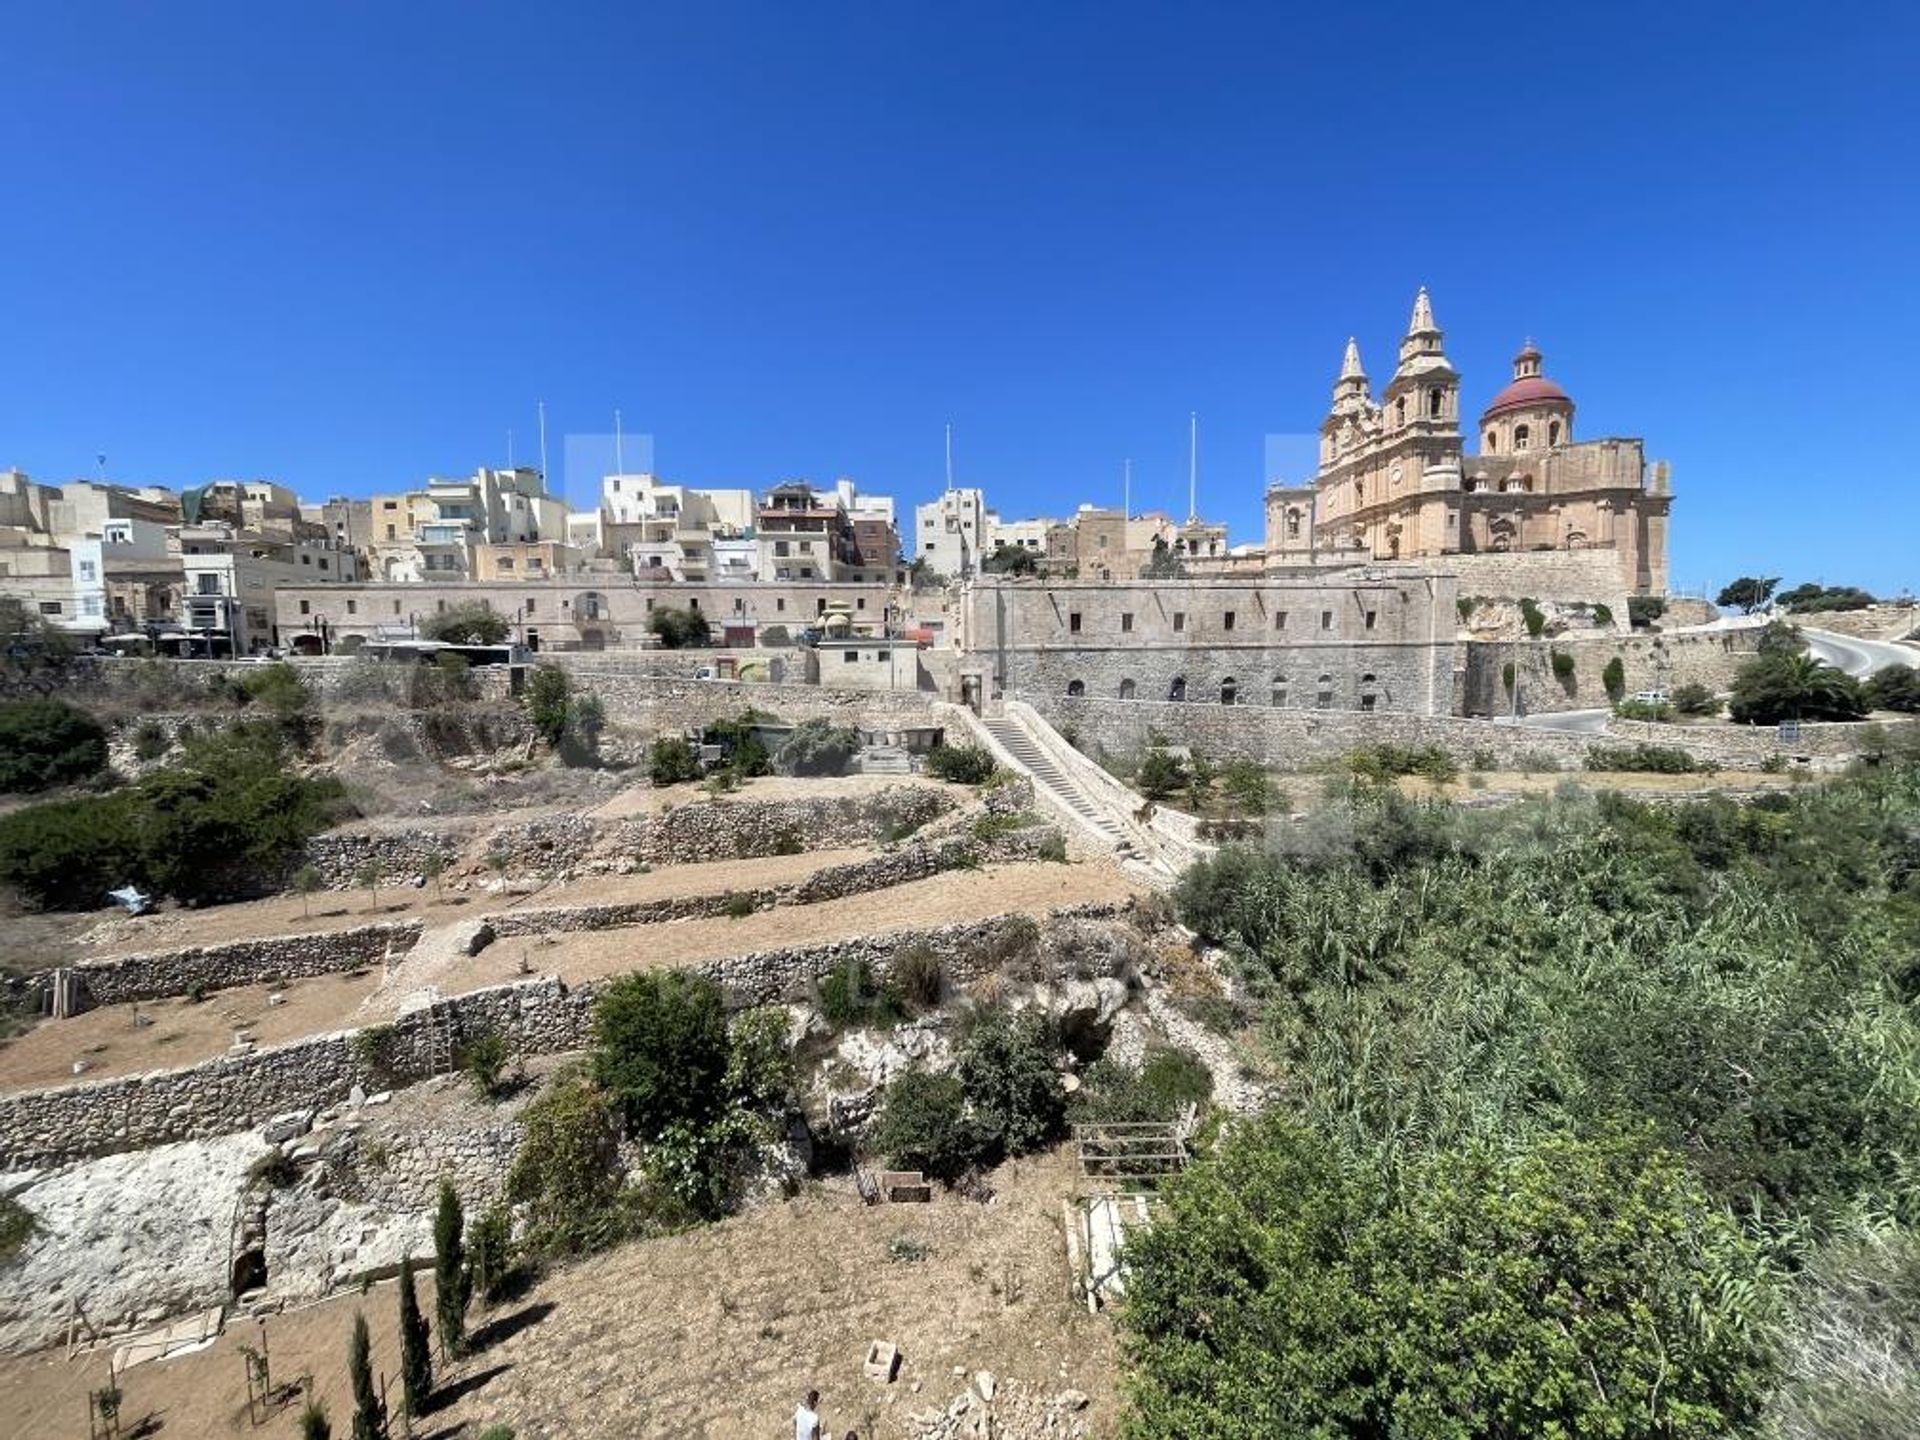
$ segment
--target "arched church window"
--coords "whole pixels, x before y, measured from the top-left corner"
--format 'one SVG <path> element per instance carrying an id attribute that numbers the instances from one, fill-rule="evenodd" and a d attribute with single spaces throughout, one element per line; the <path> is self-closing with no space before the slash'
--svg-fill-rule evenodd
<path id="1" fill-rule="evenodd" d="M 1123 700 L 1131 700 L 1135 698 L 1136 692 L 1136 682 L 1130 678 L 1125 678 L 1119 684 L 1118 696 Z"/>
<path id="2" fill-rule="evenodd" d="M 1556 420 L 1549 423 L 1548 442 L 1550 447 L 1560 444 L 1561 428 L 1560 422 Z"/>
<path id="3" fill-rule="evenodd" d="M 1443 414 L 1444 390 L 1440 387 L 1432 387 L 1429 392 L 1428 402 L 1429 406 L 1428 412 L 1431 417 L 1439 417 Z"/>
<path id="4" fill-rule="evenodd" d="M 1406 421 L 1406 401 L 1404 395 L 1396 401 L 1396 423 L 1403 425 Z"/>
<path id="5" fill-rule="evenodd" d="M 1085 682 L 1077 678 L 1068 682 L 1066 694 L 1071 698 L 1083 697 L 1085 693 Z"/>
<path id="6" fill-rule="evenodd" d="M 1168 698 L 1169 702 L 1183 702 L 1186 698 L 1186 682 L 1183 676 L 1175 676 L 1169 686 Z"/>
<path id="7" fill-rule="evenodd" d="M 1286 513 L 1286 532 L 1289 538 L 1298 538 L 1300 534 L 1302 518 L 1301 512 L 1297 507 L 1289 509 Z"/>
<path id="8" fill-rule="evenodd" d="M 1271 690 L 1271 704 L 1275 707 L 1283 707 L 1287 704 L 1288 692 L 1288 683 L 1286 675 L 1276 675 L 1273 680 Z"/>
<path id="9" fill-rule="evenodd" d="M 1490 430 L 1486 433 L 1484 449 L 1490 453 L 1497 451 L 1497 436 L 1495 431 Z"/>
<path id="10" fill-rule="evenodd" d="M 1333 696 L 1333 677 L 1329 674 L 1323 674 L 1318 677 L 1316 699 L 1318 708 L 1327 709 L 1332 708 Z"/>
<path id="11" fill-rule="evenodd" d="M 1514 445 L 1516 450 L 1524 450 L 1529 448 L 1530 427 L 1522 423 L 1514 428 Z"/>
<path id="12" fill-rule="evenodd" d="M 1227 706 L 1235 705 L 1237 698 L 1237 683 L 1232 677 L 1228 677 L 1222 681 L 1220 689 L 1220 704 Z"/>

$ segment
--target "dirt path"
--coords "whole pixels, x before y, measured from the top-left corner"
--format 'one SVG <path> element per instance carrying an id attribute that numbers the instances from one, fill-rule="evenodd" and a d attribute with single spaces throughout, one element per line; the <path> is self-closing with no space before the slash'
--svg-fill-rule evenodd
<path id="1" fill-rule="evenodd" d="M 499 1338 L 442 1379 L 455 1397 L 422 1433 L 471 1436 L 490 1423 L 510 1423 L 519 1440 L 782 1435 L 800 1392 L 817 1385 L 831 1433 L 855 1426 L 870 1440 L 900 1440 L 911 1412 L 942 1406 L 963 1386 L 952 1368 L 981 1369 L 1049 1393 L 1074 1388 L 1088 1394 L 1091 1433 L 1109 1433 L 1115 1417 L 1116 1358 L 1111 1324 L 1069 1303 L 1059 1212 L 1071 1178 L 1064 1154 L 1002 1166 L 991 1205 L 940 1195 L 931 1205 L 863 1208 L 844 1180 L 811 1186 L 800 1196 L 688 1234 L 633 1244 L 550 1275 L 527 1296 L 489 1317 L 475 1310 L 470 1328 L 494 1319 Z M 207 1351 L 125 1372 L 123 1425 L 155 1415 L 165 1436 L 296 1436 L 296 1408 L 255 1430 L 246 1423 L 240 1343 L 258 1343 L 256 1327 L 241 1321 Z M 396 1370 L 392 1282 L 266 1322 L 276 1379 L 311 1370 L 338 1436 L 351 1429 L 344 1354 L 355 1309 L 364 1309 L 374 1330 L 376 1369 Z M 0 1362 L 0 1433 L 49 1440 L 85 1437 L 85 1390 L 106 1383 L 103 1355 L 67 1362 L 57 1353 Z M 884 1387 L 860 1373 L 865 1347 L 871 1339 L 891 1339 L 903 1353 L 898 1379 Z M 925 1247 L 924 1259 L 893 1258 L 896 1238 Z M 423 1306 L 431 1316 L 430 1284 L 422 1286 Z"/>

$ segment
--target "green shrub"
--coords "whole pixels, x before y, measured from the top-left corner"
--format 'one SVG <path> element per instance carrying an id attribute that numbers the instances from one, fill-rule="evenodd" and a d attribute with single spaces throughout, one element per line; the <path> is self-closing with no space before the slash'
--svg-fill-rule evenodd
<path id="1" fill-rule="evenodd" d="M 728 1034 L 720 989 L 709 980 L 681 972 L 646 972 L 618 977 L 604 989 L 596 1007 L 593 1073 L 597 1082 L 621 1108 L 627 1133 L 643 1140 L 656 1140 L 675 1125 L 698 1130 L 712 1121 L 726 1104 L 723 1086 L 728 1062 Z"/>
<path id="2" fill-rule="evenodd" d="M 1187 769 L 1178 758 L 1159 746 L 1151 746 L 1142 758 L 1134 778 L 1135 788 L 1149 800 L 1162 800 L 1187 787 L 1189 780 Z"/>
<path id="3" fill-rule="evenodd" d="M 966 1113 L 966 1095 L 959 1077 L 952 1075 L 934 1075 L 916 1071 L 901 1075 L 889 1082 L 879 1117 L 873 1127 L 869 1143 L 896 1168 L 921 1171 L 930 1177 L 951 1182 L 979 1161 L 983 1148 L 980 1135 Z"/>
<path id="4" fill-rule="evenodd" d="M 150 762 L 163 756 L 170 747 L 170 741 L 164 728 L 154 721 L 149 720 L 140 722 L 133 735 L 132 747 L 136 758 L 144 762 Z"/>
<path id="5" fill-rule="evenodd" d="M 1890 665 L 1874 673 L 1866 683 L 1864 697 L 1870 708 L 1905 713 L 1920 713 L 1920 670 L 1908 665 Z"/>
<path id="6" fill-rule="evenodd" d="M 1685 749 L 1644 744 L 1629 746 L 1592 746 L 1586 755 L 1585 766 L 1589 771 L 1682 774 L 1695 773 L 1705 768 Z"/>
<path id="7" fill-rule="evenodd" d="M 782 1112 L 792 1104 L 795 1082 L 794 1060 L 789 1041 L 787 1013 L 779 1006 L 769 1006 L 746 1012 L 736 1020 L 729 1035 L 727 1066 L 724 1081 L 726 1096 L 731 1104 L 767 1112 Z"/>
<path id="8" fill-rule="evenodd" d="M 1439 784 L 1449 783 L 1459 775 L 1458 763 L 1446 749 L 1436 745 L 1413 747 L 1383 743 L 1355 748 L 1344 756 L 1345 767 L 1356 776 L 1377 783 L 1385 783 L 1402 776 L 1421 775 Z"/>
<path id="9" fill-rule="evenodd" d="M 701 774 L 698 756 L 689 742 L 679 736 L 661 736 L 653 741 L 648 752 L 648 766 L 649 778 L 654 785 L 663 786 L 697 780 Z"/>
<path id="10" fill-rule="evenodd" d="M 559 1077 L 527 1106 L 522 1115 L 522 1134 L 506 1184 L 507 1200 L 524 1207 L 527 1247 L 536 1254 L 571 1254 L 592 1251 L 615 1241 L 625 1232 L 619 1202 L 621 1184 L 618 1166 L 619 1111 L 611 1097 L 580 1075 Z"/>
<path id="11" fill-rule="evenodd" d="M 103 727 L 84 711 L 59 700 L 35 699 L 0 704 L 0 793 L 31 793 L 90 778 L 104 770 L 108 762 L 107 736 Z"/>
<path id="12" fill-rule="evenodd" d="M 0 1196 L 0 1266 L 16 1258 L 28 1240 L 38 1230 L 38 1222 L 35 1216 L 13 1196 Z"/>
<path id="13" fill-rule="evenodd" d="M 1604 603 L 1596 603 L 1592 608 L 1592 617 L 1597 625 L 1607 628 L 1612 628 L 1615 623 L 1615 616 L 1610 606 Z"/>
<path id="14" fill-rule="evenodd" d="M 1501 676 L 1503 688 L 1510 697 L 1515 689 L 1516 679 L 1516 666 L 1511 660 L 1502 665 Z"/>
<path id="15" fill-rule="evenodd" d="M 1061 1132 L 1064 1115 L 1064 1094 L 1053 1062 L 1057 1044 L 1049 1019 L 1033 1010 L 1011 1013 L 997 1008 L 979 1012 L 958 1049 L 958 1071 L 971 1116 L 989 1156 L 1025 1154 L 1053 1141 Z"/>
<path id="16" fill-rule="evenodd" d="M 1550 666 L 1553 675 L 1571 695 L 1576 687 L 1576 665 L 1575 658 L 1572 654 L 1555 649 L 1550 652 Z"/>
<path id="17" fill-rule="evenodd" d="M 830 971 L 820 982 L 819 1004 L 822 1016 L 837 1029 L 863 1025 L 890 1025 L 905 1017 L 905 1008 L 898 991 L 891 985 L 877 984 L 864 960 L 850 959 Z"/>
<path id="18" fill-rule="evenodd" d="M 953 746 L 942 742 L 929 751 L 926 760 L 927 772 L 936 778 L 956 783 L 978 785 L 986 783 L 994 773 L 995 765 L 990 753 L 978 746 L 968 745 Z"/>
<path id="19" fill-rule="evenodd" d="M 977 817 L 970 828 L 974 837 L 983 841 L 992 841 L 1031 827 L 1039 822 L 1039 817 L 1031 812 L 1022 811 L 1002 814 L 987 814 Z"/>
<path id="20" fill-rule="evenodd" d="M 1682 715 L 1700 717 L 1716 715 L 1720 709 L 1720 699 L 1706 686 L 1697 682 L 1688 682 L 1677 687 L 1672 693 L 1672 705 Z"/>
<path id="21" fill-rule="evenodd" d="M 496 1030 L 488 1029 L 460 1047 L 455 1056 L 456 1065 L 470 1077 L 477 1093 L 483 1098 L 490 1099 L 502 1094 L 506 1069 L 511 1057 L 511 1051 L 506 1038 Z"/>
<path id="22" fill-rule="evenodd" d="M 418 633 L 424 639 L 460 645 L 499 645 L 506 642 L 511 632 L 511 626 L 507 617 L 493 610 L 484 601 L 472 604 L 457 605 L 423 619 L 418 623 Z"/>
<path id="23" fill-rule="evenodd" d="M 1615 703 L 1620 702 L 1625 695 L 1626 681 L 1624 663 L 1618 655 L 1609 659 L 1602 672 L 1602 683 L 1609 700 Z"/>
<path id="24" fill-rule="evenodd" d="M 944 996 L 946 981 L 944 964 L 936 951 L 925 943 L 916 943 L 908 946 L 894 956 L 891 966 L 891 977 L 905 1000 L 912 1005 L 925 1010 L 936 1007 Z"/>
<path id="25" fill-rule="evenodd" d="M 1736 673 L 1728 712 L 1736 723 L 1771 725 L 1790 720 L 1852 720 L 1864 717 L 1867 706 L 1858 680 L 1808 654 L 1778 651 L 1763 654 L 1743 665 Z"/>
<path id="26" fill-rule="evenodd" d="M 554 664 L 539 664 L 534 667 L 527 680 L 522 699 L 533 727 L 550 746 L 558 746 L 567 726 L 572 700 L 572 679 L 567 671 Z"/>
<path id="27" fill-rule="evenodd" d="M 468 1251 L 470 1289 L 488 1303 L 495 1303 L 513 1288 L 516 1270 L 512 1241 L 512 1216 L 503 1205 L 496 1204 L 481 1215 L 470 1231 Z"/>
<path id="28" fill-rule="evenodd" d="M 1665 598 L 1650 596 L 1629 596 L 1628 602 L 1630 627 L 1636 629 L 1645 629 L 1650 627 L 1663 616 L 1666 606 Z"/>
<path id="29" fill-rule="evenodd" d="M 1073 1096 L 1072 1113 L 1076 1121 L 1109 1123 L 1172 1122 L 1190 1105 L 1203 1108 L 1211 1099 L 1213 1082 L 1207 1067 L 1187 1050 L 1164 1049 L 1153 1052 L 1137 1069 L 1104 1059 L 1085 1072 L 1081 1089 Z"/>
<path id="30" fill-rule="evenodd" d="M 1674 712 L 1673 705 L 1636 700 L 1623 700 L 1614 706 L 1614 714 L 1623 719 L 1648 722 L 1664 723 L 1672 720 Z"/>
<path id="31" fill-rule="evenodd" d="M 464 1214 L 458 1194 L 451 1182 L 443 1177 L 438 1188 L 434 1229 L 435 1241 L 435 1305 L 442 1349 L 451 1357 L 459 1357 L 466 1348 L 465 1315 L 472 1284 L 472 1271 L 467 1262 L 464 1241 Z"/>
<path id="32" fill-rule="evenodd" d="M 1542 638 L 1548 620 L 1536 601 L 1530 597 L 1523 597 L 1519 603 L 1524 625 L 1529 638 L 1536 639 Z"/>
<path id="33" fill-rule="evenodd" d="M 408 1418 L 419 1418 L 425 1414 L 430 1404 L 433 1388 L 428 1325 L 419 1307 L 410 1256 L 403 1256 L 400 1267 L 398 1291 L 399 1316 L 398 1327 L 401 1350 L 402 1403 Z"/>
<path id="34" fill-rule="evenodd" d="M 332 1440 L 332 1426 L 325 1407 L 320 1401 L 309 1399 L 305 1404 L 300 1417 L 300 1430 L 301 1440 Z"/>
<path id="35" fill-rule="evenodd" d="M 782 774 L 801 776 L 836 776 L 845 774 L 860 745 L 859 733 L 850 727 L 837 726 L 824 719 L 810 719 L 797 726 L 782 745 L 774 760 L 774 766 Z"/>
<path id="36" fill-rule="evenodd" d="M 670 607 L 662 607 L 652 612 L 647 621 L 649 630 L 658 638 L 663 649 L 707 648 L 712 643 L 711 626 L 705 615 L 695 610 Z"/>
<path id="37" fill-rule="evenodd" d="M 728 918 L 737 919 L 745 918 L 755 913 L 757 908 L 754 897 L 749 893 L 729 892 L 724 896 L 723 912 Z"/>

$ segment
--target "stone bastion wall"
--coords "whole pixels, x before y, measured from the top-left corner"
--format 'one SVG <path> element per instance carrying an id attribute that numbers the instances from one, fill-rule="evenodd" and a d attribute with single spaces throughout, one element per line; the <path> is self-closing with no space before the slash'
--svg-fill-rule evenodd
<path id="1" fill-rule="evenodd" d="M 343 1103 L 355 1086 L 371 1092 L 414 1083 L 448 1068 L 436 1062 L 436 1031 L 449 1030 L 455 1046 L 488 1032 L 499 1033 L 514 1053 L 528 1055 L 578 1050 L 588 1045 L 600 982 L 569 987 L 551 976 L 458 995 L 399 1017 L 392 1025 L 315 1036 L 274 1047 L 231 1053 L 198 1065 L 0 1097 L 0 1171 L 46 1165 L 95 1155 L 235 1132 L 288 1110 Z M 1066 945 L 1048 936 L 1121 913 L 1119 905 L 1099 904 L 1055 910 L 1041 927 L 1021 915 L 725 957 L 693 968 L 720 986 L 730 1007 L 738 1009 L 809 995 L 822 976 L 857 961 L 883 979 L 902 952 L 925 945 L 942 957 L 950 982 L 964 986 L 1026 952 L 1036 964 L 1066 967 L 1092 941 Z"/>
<path id="2" fill-rule="evenodd" d="M 1469 642 L 1461 647 L 1466 658 L 1460 683 L 1459 710 L 1468 715 L 1506 715 L 1513 701 L 1504 681 L 1505 665 L 1513 664 L 1523 706 L 1528 713 L 1611 707 L 1612 701 L 1605 689 L 1604 672 L 1611 659 L 1622 661 L 1625 695 L 1698 683 L 1717 693 L 1730 689 L 1737 670 L 1755 655 L 1760 631 L 1756 628 L 1683 635 L 1637 634 L 1630 636 L 1590 635 L 1506 642 Z M 1563 682 L 1552 671 L 1554 652 L 1569 656 L 1575 665 L 1572 680 Z"/>

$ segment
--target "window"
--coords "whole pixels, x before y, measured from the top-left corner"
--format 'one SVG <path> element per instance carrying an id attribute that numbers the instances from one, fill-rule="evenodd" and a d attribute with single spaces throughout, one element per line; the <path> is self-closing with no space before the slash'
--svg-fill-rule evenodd
<path id="1" fill-rule="evenodd" d="M 858 659 L 857 652 L 851 648 L 842 653 L 844 663 L 853 663 Z"/>
<path id="2" fill-rule="evenodd" d="M 1082 625 L 1082 616 L 1080 612 L 1070 612 L 1069 617 L 1069 627 L 1070 633 L 1077 634 L 1081 633 Z"/>
<path id="3" fill-rule="evenodd" d="M 1286 513 L 1286 533 L 1289 539 L 1298 539 L 1301 531 L 1301 511 L 1297 508 L 1290 508 Z"/>
<path id="4" fill-rule="evenodd" d="M 784 613 L 786 603 L 784 598 L 776 598 L 776 613 Z"/>
<path id="5" fill-rule="evenodd" d="M 63 613 L 61 602 L 55 601 L 48 602 L 42 601 L 39 605 L 40 614 L 49 615 L 59 615 Z"/>
<path id="6" fill-rule="evenodd" d="M 327 558 L 321 557 L 318 562 L 318 568 L 324 572 L 329 569 L 329 562 Z"/>
<path id="7" fill-rule="evenodd" d="M 1235 623 L 1236 615 L 1234 611 L 1227 611 L 1223 613 L 1223 630 L 1227 632 L 1232 632 L 1235 627 Z"/>
<path id="8" fill-rule="evenodd" d="M 1360 709 L 1364 712 L 1371 712 L 1376 709 L 1376 695 L 1369 693 L 1361 696 L 1360 701 Z"/>
<path id="9" fill-rule="evenodd" d="M 816 615 L 823 615 L 826 611 L 827 603 L 824 598 L 818 598 L 816 604 Z"/>
<path id="10" fill-rule="evenodd" d="M 392 600 L 392 612 L 395 616 L 401 613 L 401 602 L 397 599 Z"/>
<path id="11" fill-rule="evenodd" d="M 396 528 L 393 524 L 386 525 L 386 539 L 392 542 L 396 537 Z"/>
<path id="12" fill-rule="evenodd" d="M 1231 676 L 1222 681 L 1220 689 L 1220 703 L 1225 706 L 1230 706 L 1235 704 L 1237 700 L 1237 683 Z"/>
<path id="13" fill-rule="evenodd" d="M 1281 611 L 1275 613 L 1275 620 L 1274 627 L 1275 631 L 1285 631 L 1287 620 L 1287 612 Z"/>
<path id="14" fill-rule="evenodd" d="M 1134 617 L 1131 612 L 1123 612 L 1121 616 L 1121 629 L 1122 633 L 1131 633 L 1133 629 L 1133 623 Z"/>
<path id="15" fill-rule="evenodd" d="M 788 557 L 791 552 L 790 542 L 782 540 L 775 542 L 775 555 L 778 557 Z"/>
<path id="16" fill-rule="evenodd" d="M 497 562 L 498 569 L 503 572 L 508 572 L 513 571 L 515 567 L 515 563 L 513 559 L 509 557 L 500 557 Z"/>
<path id="17" fill-rule="evenodd" d="M 1173 612 L 1172 617 L 1172 628 L 1175 633 L 1179 633 L 1184 631 L 1186 617 L 1184 612 Z"/>
<path id="18" fill-rule="evenodd" d="M 1333 622 L 1334 616 L 1332 610 L 1323 610 L 1321 614 L 1321 623 L 1320 627 L 1322 631 L 1330 631 L 1333 627 Z"/>
<path id="19" fill-rule="evenodd" d="M 81 579 L 91 581 L 96 578 L 94 561 L 82 561 L 80 565 Z"/>
<path id="20" fill-rule="evenodd" d="M 303 599 L 299 601 L 299 613 L 303 615 L 307 615 L 311 613 L 310 606 L 310 601 Z"/>
<path id="21" fill-rule="evenodd" d="M 302 553 L 299 557 L 301 565 L 312 565 L 312 557 L 306 553 Z"/>
<path id="22" fill-rule="evenodd" d="M 1406 420 L 1406 398 L 1403 396 L 1396 401 L 1396 424 L 1404 424 Z"/>
<path id="23" fill-rule="evenodd" d="M 1136 693 L 1136 682 L 1130 678 L 1125 678 L 1119 684 L 1118 695 L 1121 700 L 1134 700 Z"/>
<path id="24" fill-rule="evenodd" d="M 1432 417 L 1439 417 L 1443 414 L 1444 402 L 1444 390 L 1440 387 L 1434 387 L 1429 390 L 1428 401 L 1428 414 Z"/>
<path id="25" fill-rule="evenodd" d="M 1523 424 L 1515 427 L 1514 432 L 1514 445 L 1516 450 L 1525 450 L 1529 448 L 1530 427 Z"/>
<path id="26" fill-rule="evenodd" d="M 1333 699 L 1333 683 L 1331 674 L 1323 674 L 1318 677 L 1317 687 L 1318 691 L 1316 699 L 1318 708 L 1325 709 L 1331 708 Z"/>
<path id="27" fill-rule="evenodd" d="M 357 601 L 351 598 L 346 601 L 345 609 L 347 614 L 351 615 L 357 613 Z"/>
<path id="28" fill-rule="evenodd" d="M 1549 423 L 1548 438 L 1549 447 L 1556 446 L 1560 443 L 1561 425 L 1557 420 Z"/>
<path id="29" fill-rule="evenodd" d="M 1069 698 L 1078 698 L 1085 695 L 1085 683 L 1079 679 L 1074 679 L 1068 683 L 1066 692 Z"/>
<path id="30" fill-rule="evenodd" d="M 1175 677 L 1170 683 L 1168 696 L 1169 702 L 1183 702 L 1186 698 L 1186 683 L 1184 677 Z"/>
<path id="31" fill-rule="evenodd" d="M 536 610 L 536 600 L 530 596 L 524 602 L 524 613 L 528 616 L 532 616 Z"/>
<path id="32" fill-rule="evenodd" d="M 1377 614 L 1377 610 L 1369 610 L 1365 612 L 1364 623 L 1364 628 L 1369 631 L 1376 629 Z"/>
<path id="33" fill-rule="evenodd" d="M 1287 677 L 1283 675 L 1278 675 L 1273 678 L 1271 693 L 1271 704 L 1275 707 L 1283 707 L 1287 704 L 1288 692 L 1288 684 Z"/>
<path id="34" fill-rule="evenodd" d="M 1497 448 L 1497 439 L 1495 431 L 1489 430 L 1486 434 L 1484 448 L 1489 452 L 1494 452 Z"/>

